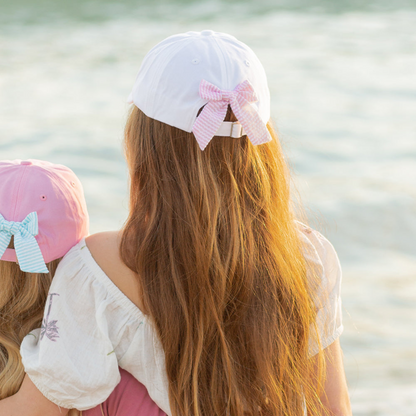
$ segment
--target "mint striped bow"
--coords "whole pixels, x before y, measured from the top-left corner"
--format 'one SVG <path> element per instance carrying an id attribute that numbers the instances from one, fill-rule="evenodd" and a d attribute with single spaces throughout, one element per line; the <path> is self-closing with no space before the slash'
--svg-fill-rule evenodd
<path id="1" fill-rule="evenodd" d="M 14 236 L 14 243 L 17 259 L 21 270 L 25 272 L 36 273 L 49 273 L 45 263 L 40 249 L 35 237 L 38 233 L 38 218 L 36 212 L 32 212 L 21 222 L 6 221 L 0 213 L 0 259 L 10 243 L 12 235 Z"/>

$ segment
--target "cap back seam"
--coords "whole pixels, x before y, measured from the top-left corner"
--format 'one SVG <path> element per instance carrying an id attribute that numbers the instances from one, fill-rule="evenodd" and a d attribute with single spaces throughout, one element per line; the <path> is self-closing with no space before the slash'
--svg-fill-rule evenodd
<path id="1" fill-rule="evenodd" d="M 16 213 L 18 205 L 19 200 L 21 185 L 26 174 L 27 170 L 27 166 L 26 164 L 23 168 L 23 172 L 18 183 L 16 193 L 15 204 L 12 212 L 11 217 L 13 220 L 16 220 Z"/>

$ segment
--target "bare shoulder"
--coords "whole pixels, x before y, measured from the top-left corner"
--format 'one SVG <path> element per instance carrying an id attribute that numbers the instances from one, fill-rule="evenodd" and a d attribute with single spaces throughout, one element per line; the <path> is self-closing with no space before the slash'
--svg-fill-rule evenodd
<path id="1" fill-rule="evenodd" d="M 85 239 L 87 246 L 91 253 L 99 257 L 103 256 L 104 257 L 108 255 L 112 257 L 116 257 L 120 262 L 121 260 L 118 253 L 118 249 L 120 236 L 120 231 L 107 231 L 90 235 Z"/>
<path id="2" fill-rule="evenodd" d="M 96 262 L 113 283 L 139 308 L 143 311 L 142 303 L 140 297 L 140 288 L 138 276 L 124 264 L 120 256 L 119 250 L 121 238 L 121 231 L 108 231 L 91 235 L 85 239 L 86 244 L 92 256 Z"/>

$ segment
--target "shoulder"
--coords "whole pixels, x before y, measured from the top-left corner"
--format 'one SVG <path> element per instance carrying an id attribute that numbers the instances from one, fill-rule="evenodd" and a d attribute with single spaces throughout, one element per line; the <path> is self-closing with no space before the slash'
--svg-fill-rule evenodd
<path id="1" fill-rule="evenodd" d="M 319 232 L 297 221 L 298 230 L 307 267 L 307 277 L 312 296 L 317 312 L 316 321 L 319 339 L 320 339 L 320 348 L 316 342 L 313 336 L 309 340 L 310 355 L 312 356 L 319 352 L 319 348 L 325 349 L 335 341 L 341 334 L 343 330 L 342 319 L 341 285 L 342 275 L 341 268 L 337 253 L 330 241 Z M 316 330 L 312 327 L 312 331 Z"/>
<path id="2" fill-rule="evenodd" d="M 143 306 L 140 297 L 140 289 L 138 275 L 125 265 L 120 256 L 120 248 L 121 231 L 108 231 L 91 235 L 85 239 L 86 244 L 90 253 L 94 260 L 107 276 L 120 290 L 127 297 L 138 307 L 143 311 Z"/>
<path id="3" fill-rule="evenodd" d="M 96 261 L 100 259 L 100 263 L 109 263 L 112 265 L 116 263 L 121 262 L 118 252 L 119 240 L 119 231 L 105 231 L 107 232 L 102 232 L 91 235 L 85 238 L 85 242 L 89 250 L 93 256 Z"/>
<path id="4" fill-rule="evenodd" d="M 330 265 L 334 266 L 334 263 L 339 263 L 338 257 L 335 249 L 331 242 L 324 236 L 319 232 L 300 222 L 296 221 L 297 229 L 298 227 L 299 234 L 304 250 L 307 257 L 312 257 L 318 258 L 323 264 Z"/>
<path id="5" fill-rule="evenodd" d="M 330 292 L 339 287 L 342 276 L 341 267 L 337 253 L 331 242 L 319 232 L 296 220 L 304 256 L 310 271 L 320 278 L 320 285 L 325 287 L 326 291 Z"/>

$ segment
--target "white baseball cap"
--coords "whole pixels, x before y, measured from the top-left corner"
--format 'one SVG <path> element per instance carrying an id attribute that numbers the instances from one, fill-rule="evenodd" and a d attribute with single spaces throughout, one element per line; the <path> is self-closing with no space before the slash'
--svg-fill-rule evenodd
<path id="1" fill-rule="evenodd" d="M 193 132 L 203 150 L 213 135 L 239 137 L 246 134 L 255 145 L 272 140 L 265 126 L 270 117 L 270 94 L 264 69 L 258 58 L 249 47 L 230 35 L 209 30 L 198 32 L 189 32 L 169 37 L 158 44 L 145 56 L 128 101 L 135 104 L 143 113 L 149 117 L 188 132 Z M 228 105 L 230 105 L 239 123 L 223 123 Z M 199 117 L 197 112 L 204 107 Z"/>

